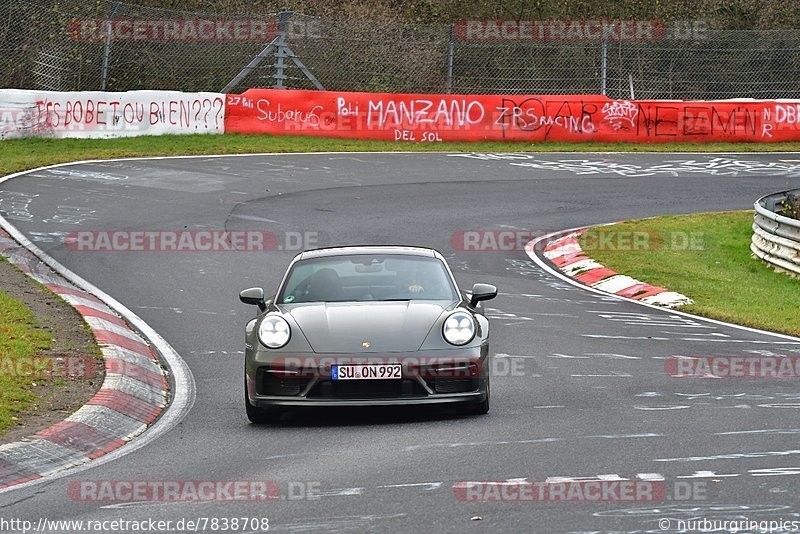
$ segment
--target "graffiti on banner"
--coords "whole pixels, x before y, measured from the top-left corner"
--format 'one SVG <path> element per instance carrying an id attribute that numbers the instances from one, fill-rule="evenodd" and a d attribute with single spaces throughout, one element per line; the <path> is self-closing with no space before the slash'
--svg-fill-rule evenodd
<path id="1" fill-rule="evenodd" d="M 65 92 L 2 90 L 0 94 L 0 139 L 20 137 L 77 137 L 94 138 L 145 135 L 207 133 L 224 133 L 224 96 L 217 93 L 185 93 L 174 91 L 138 91 L 121 93 L 103 92 Z"/>
<path id="2" fill-rule="evenodd" d="M 291 90 L 253 89 L 239 95 L 227 95 L 225 131 L 233 133 L 265 133 L 275 135 L 287 134 L 418 142 L 461 141 L 668 142 L 756 142 L 800 140 L 800 103 L 789 101 L 653 101 L 613 100 L 601 95 L 451 95 L 356 93 Z"/>

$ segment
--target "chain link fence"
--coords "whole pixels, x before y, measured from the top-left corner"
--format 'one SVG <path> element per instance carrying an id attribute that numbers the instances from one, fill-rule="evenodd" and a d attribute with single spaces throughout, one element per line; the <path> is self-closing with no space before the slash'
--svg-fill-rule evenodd
<path id="1" fill-rule="evenodd" d="M 708 29 L 699 35 L 666 35 L 659 39 L 556 40 L 470 39 L 459 24 L 410 24 L 392 18 L 368 20 L 317 18 L 294 13 L 199 13 L 143 7 L 111 0 L 6 0 L 0 8 L 0 85 L 4 87 L 57 90 L 127 90 L 146 89 L 238 92 L 253 87 L 278 87 L 351 91 L 445 93 L 607 94 L 613 98 L 668 99 L 800 98 L 800 30 L 745 31 Z"/>

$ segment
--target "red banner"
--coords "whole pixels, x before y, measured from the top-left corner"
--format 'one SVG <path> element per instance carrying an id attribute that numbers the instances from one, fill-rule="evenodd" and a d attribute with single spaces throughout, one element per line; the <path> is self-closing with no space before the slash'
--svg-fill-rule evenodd
<path id="1" fill-rule="evenodd" d="M 800 140 L 800 101 L 646 101 L 614 100 L 598 95 L 446 95 L 367 93 L 258 89 L 252 89 L 240 95 L 228 95 L 225 122 L 225 133 L 262 133 L 276 135 L 305 135 L 343 138 L 389 140 L 411 142 L 476 141 L 655 142 L 771 142 Z"/>

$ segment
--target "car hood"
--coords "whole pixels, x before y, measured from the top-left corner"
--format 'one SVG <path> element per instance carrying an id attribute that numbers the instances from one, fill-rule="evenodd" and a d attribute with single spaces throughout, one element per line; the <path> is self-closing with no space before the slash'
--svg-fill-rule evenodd
<path id="1" fill-rule="evenodd" d="M 297 323 L 315 353 L 372 353 L 409 352 L 418 350 L 439 317 L 455 303 L 447 301 L 396 301 L 398 302 L 326 303 L 300 304 L 286 307 L 285 311 Z"/>

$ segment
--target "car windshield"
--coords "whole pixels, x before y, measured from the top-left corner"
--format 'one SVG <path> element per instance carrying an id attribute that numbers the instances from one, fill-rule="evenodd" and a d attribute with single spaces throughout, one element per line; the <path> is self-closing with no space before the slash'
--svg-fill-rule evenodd
<path id="1" fill-rule="evenodd" d="M 458 300 L 457 292 L 442 261 L 432 257 L 378 254 L 323 257 L 298 261 L 294 264 L 278 297 L 278 302 L 286 304 L 316 302 L 347 302 L 409 300 Z"/>

